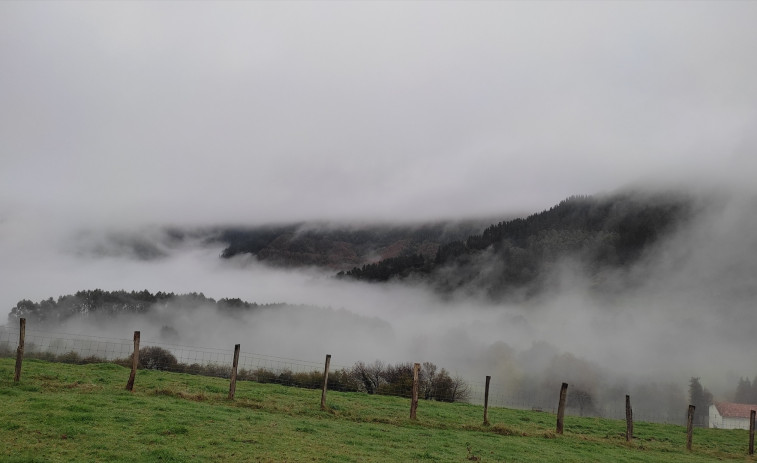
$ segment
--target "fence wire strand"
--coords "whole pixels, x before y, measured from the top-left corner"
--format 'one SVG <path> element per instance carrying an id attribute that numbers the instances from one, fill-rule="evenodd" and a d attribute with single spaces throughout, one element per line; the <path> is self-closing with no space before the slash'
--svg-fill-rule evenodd
<path id="1" fill-rule="evenodd" d="M 111 362 L 130 368 L 134 345 L 133 340 L 25 329 L 24 357 L 56 362 L 80 364 Z M 139 368 L 226 378 L 230 378 L 233 359 L 233 345 L 228 350 L 206 347 L 200 347 L 168 344 L 145 339 L 140 341 Z M 238 381 L 250 381 L 316 389 L 322 387 L 324 363 L 240 351 L 237 377 Z M 353 392 L 366 392 L 411 398 L 411 389 L 406 383 L 394 388 L 391 384 L 376 384 L 375 390 L 368 391 L 352 366 L 332 364 L 329 373 L 329 390 Z M 557 393 L 554 401 L 537 399 L 533 396 L 516 395 L 495 386 L 490 388 L 488 406 L 557 413 Z M 464 388 L 457 397 L 434 392 L 429 384 L 419 397 L 451 402 L 462 401 L 483 405 L 485 388 L 484 382 L 463 380 L 460 386 Z M 0 357 L 15 357 L 21 329 L 8 326 L 0 326 Z M 617 419 L 625 419 L 625 406 L 619 402 L 617 407 L 593 407 L 589 415 Z M 636 421 L 682 424 L 685 417 L 675 419 L 663 414 L 634 413 Z M 567 415 L 580 415 L 581 411 L 568 408 Z"/>

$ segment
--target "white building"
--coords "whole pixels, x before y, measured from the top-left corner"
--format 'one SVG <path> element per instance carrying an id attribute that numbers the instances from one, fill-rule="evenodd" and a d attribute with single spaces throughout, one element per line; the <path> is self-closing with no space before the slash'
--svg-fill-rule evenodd
<path id="1" fill-rule="evenodd" d="M 750 410 L 757 410 L 757 405 L 722 402 L 717 402 L 709 406 L 709 428 L 732 429 L 749 429 Z"/>

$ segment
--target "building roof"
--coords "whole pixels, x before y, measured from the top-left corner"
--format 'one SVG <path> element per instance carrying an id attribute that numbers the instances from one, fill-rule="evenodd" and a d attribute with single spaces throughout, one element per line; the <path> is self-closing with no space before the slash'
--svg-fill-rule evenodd
<path id="1" fill-rule="evenodd" d="M 743 404 L 723 402 L 715 402 L 715 406 L 722 417 L 727 418 L 742 418 L 749 419 L 751 410 L 757 410 L 757 405 L 749 404 Z"/>

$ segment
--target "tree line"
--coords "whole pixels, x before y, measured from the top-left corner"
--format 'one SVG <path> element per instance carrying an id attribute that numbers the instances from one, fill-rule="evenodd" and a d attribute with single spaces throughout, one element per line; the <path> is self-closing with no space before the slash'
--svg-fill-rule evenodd
<path id="1" fill-rule="evenodd" d="M 747 377 L 740 378 L 735 391 L 733 394 L 734 398 L 734 402 L 746 404 L 757 404 L 757 377 L 756 375 L 752 381 Z"/>
<path id="2" fill-rule="evenodd" d="M 329 372 L 329 389 L 344 392 L 360 392 L 372 394 L 408 397 L 412 395 L 413 377 L 413 364 L 409 362 L 394 364 L 385 364 L 379 360 L 369 365 L 362 362 L 355 363 L 353 367 L 341 369 Z M 432 362 L 424 362 L 419 373 L 419 397 L 423 399 L 450 402 L 467 401 L 470 397 L 470 389 L 468 384 L 458 376 L 451 376 L 444 367 L 440 369 Z M 210 363 L 182 363 L 167 349 L 157 346 L 146 346 L 139 349 L 138 368 L 227 378 L 231 377 L 229 365 Z M 311 389 L 320 389 L 323 383 L 323 371 L 294 372 L 289 369 L 272 369 L 264 368 L 246 369 L 242 368 L 237 371 L 237 379 L 265 383 L 271 383 Z M 73 351 L 60 354 L 30 351 L 24 357 L 71 364 L 115 363 L 130 369 L 132 363 L 131 356 L 110 360 L 95 356 L 84 357 Z M 0 345 L 0 356 L 12 356 L 14 352 L 9 345 Z"/>
<path id="3" fill-rule="evenodd" d="M 347 392 L 362 392 L 370 394 L 404 396 L 411 396 L 413 381 L 413 363 L 407 362 L 392 364 L 377 360 L 372 363 L 356 362 L 353 367 L 340 369 L 329 373 L 329 389 Z M 445 368 L 439 369 L 433 362 L 423 362 L 419 374 L 419 398 L 448 402 L 464 401 L 470 398 L 470 387 L 460 376 L 451 376 Z M 228 367 L 219 365 L 186 364 L 179 362 L 171 352 L 158 346 L 147 346 L 139 350 L 139 368 L 191 373 L 225 377 L 229 376 Z M 293 372 L 287 369 L 277 370 L 259 368 L 255 369 L 240 369 L 237 374 L 238 379 L 266 383 L 274 383 L 300 387 L 318 389 L 323 385 L 323 373 L 319 371 Z M 115 361 L 126 366 L 131 366 L 131 359 L 123 359 Z"/>
<path id="4" fill-rule="evenodd" d="M 248 310 L 265 307 L 273 307 L 286 306 L 282 303 L 260 304 L 235 298 L 224 298 L 217 300 L 207 297 L 202 293 L 176 294 L 172 292 L 127 291 L 123 290 L 109 291 L 95 289 L 93 290 L 81 290 L 72 295 L 65 295 L 36 302 L 25 299 L 18 302 L 11 310 L 8 317 L 10 323 L 17 323 L 18 319 L 25 318 L 29 321 L 42 325 L 62 322 L 73 317 L 108 317 L 121 314 L 146 314 L 159 305 L 166 307 L 173 306 L 186 308 L 193 307 L 214 307 L 222 312 L 232 313 L 236 311 Z"/>

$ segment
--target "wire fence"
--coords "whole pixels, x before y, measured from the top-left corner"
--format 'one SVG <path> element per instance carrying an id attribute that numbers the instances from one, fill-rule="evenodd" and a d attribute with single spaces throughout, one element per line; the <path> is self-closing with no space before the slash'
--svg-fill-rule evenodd
<path id="1" fill-rule="evenodd" d="M 42 359 L 57 362 L 82 364 L 108 362 L 126 365 L 130 365 L 134 347 L 132 339 L 118 339 L 78 334 L 25 329 L 24 358 Z M 162 343 L 144 338 L 140 352 L 140 368 L 224 377 L 229 378 L 233 357 L 233 349 L 226 350 L 207 347 L 199 347 Z M 242 352 L 239 358 L 239 370 L 248 373 L 262 371 L 278 375 L 310 373 L 324 367 L 320 363 L 259 354 Z M 0 326 L 0 356 L 15 356 L 20 332 L 18 328 Z"/>
<path id="2" fill-rule="evenodd" d="M 132 339 L 118 339 L 79 334 L 25 329 L 24 357 L 64 363 L 80 364 L 110 362 L 131 368 L 134 343 Z M 221 349 L 170 344 L 145 339 L 140 341 L 139 368 L 226 378 L 230 378 L 233 360 L 233 348 Z M 245 352 L 240 352 L 236 380 L 250 381 L 316 389 L 322 388 L 324 363 Z M 328 389 L 336 391 L 373 393 L 400 396 L 410 398 L 412 393 L 412 364 L 386 365 L 391 371 L 378 371 L 360 363 L 348 366 L 331 363 L 329 373 Z M 446 377 L 424 370 L 421 375 L 420 398 L 439 400 L 449 402 L 462 401 L 483 405 L 487 386 L 483 381 Z M 488 406 L 557 413 L 557 396 L 550 398 L 540 397 L 536 394 L 517 394 L 495 385 L 489 389 Z M 14 357 L 19 340 L 20 329 L 9 326 L 0 326 L 0 357 Z M 625 419 L 624 397 L 619 397 L 617 407 L 591 407 L 588 415 L 616 419 Z M 668 414 L 635 413 L 636 421 L 683 424 L 686 416 L 672 417 Z M 566 409 L 567 415 L 583 415 L 585 411 L 575 407 Z"/>

